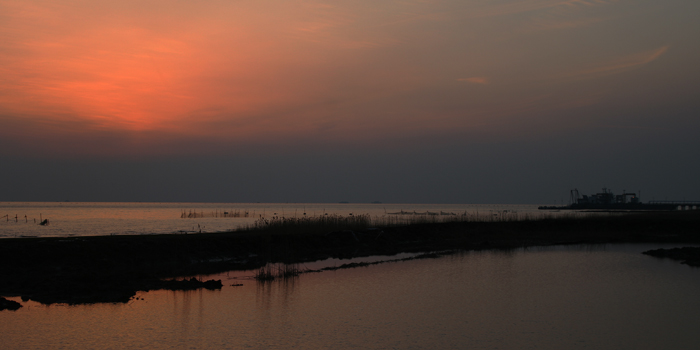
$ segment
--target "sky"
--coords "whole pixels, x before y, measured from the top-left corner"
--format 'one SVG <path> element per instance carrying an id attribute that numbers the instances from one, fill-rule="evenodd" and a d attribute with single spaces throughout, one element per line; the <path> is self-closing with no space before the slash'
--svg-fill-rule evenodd
<path id="1" fill-rule="evenodd" d="M 397 203 L 486 203 L 541 204 L 566 203 L 571 189 L 590 194 L 606 187 L 616 192 L 639 192 L 642 200 L 700 200 L 700 20 L 700 2 L 688 0 L 431 0 L 416 1 L 142 0 L 0 0 L 0 201 L 372 202 Z"/>

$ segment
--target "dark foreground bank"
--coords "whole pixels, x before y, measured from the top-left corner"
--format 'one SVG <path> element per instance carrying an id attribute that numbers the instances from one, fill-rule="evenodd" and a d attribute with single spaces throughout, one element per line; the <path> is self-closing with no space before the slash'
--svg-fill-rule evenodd
<path id="1" fill-rule="evenodd" d="M 221 288 L 220 281 L 171 280 L 176 277 L 236 270 L 259 268 L 269 263 L 297 263 L 333 258 L 350 258 L 373 255 L 390 255 L 406 252 L 430 252 L 446 250 L 512 249 L 529 246 L 548 245 L 626 243 L 700 243 L 700 212 L 680 212 L 615 214 L 581 218 L 548 219 L 512 222 L 461 222 L 416 224 L 404 226 L 375 228 L 356 228 L 320 233 L 310 233 L 289 228 L 284 229 L 188 235 L 105 236 L 62 238 L 0 239 L 0 296 L 21 296 L 23 300 L 32 300 L 47 304 L 62 303 L 127 302 L 139 290 Z"/>

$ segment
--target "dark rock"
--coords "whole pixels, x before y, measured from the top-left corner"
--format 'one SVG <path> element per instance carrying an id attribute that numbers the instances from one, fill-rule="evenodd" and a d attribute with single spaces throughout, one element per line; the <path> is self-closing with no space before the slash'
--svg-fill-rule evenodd
<path id="1" fill-rule="evenodd" d="M 0 311 L 5 310 L 9 310 L 13 311 L 17 310 L 22 307 L 22 305 L 16 301 L 8 300 L 2 297 L 0 297 Z"/>

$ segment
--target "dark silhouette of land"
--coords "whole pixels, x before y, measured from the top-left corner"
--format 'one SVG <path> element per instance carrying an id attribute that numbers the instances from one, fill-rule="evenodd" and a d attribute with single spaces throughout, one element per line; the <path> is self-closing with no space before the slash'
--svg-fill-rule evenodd
<path id="1" fill-rule="evenodd" d="M 234 270 L 257 269 L 269 263 L 298 263 L 333 258 L 349 258 L 374 255 L 392 255 L 404 252 L 427 253 L 448 250 L 512 249 L 533 246 L 583 244 L 630 243 L 700 243 L 700 211 L 676 211 L 643 213 L 609 214 L 580 218 L 554 218 L 518 221 L 423 223 L 401 226 L 352 228 L 318 232 L 306 226 L 296 230 L 293 226 L 223 233 L 53 238 L 16 238 L 0 240 L 0 296 L 19 296 L 46 304 L 63 303 L 128 302 L 139 290 L 170 289 L 222 288 L 221 281 L 176 280 L 172 278 Z"/>
<path id="2" fill-rule="evenodd" d="M 700 247 L 679 247 L 681 248 L 660 249 L 650 250 L 642 253 L 645 254 L 656 257 L 661 258 L 666 258 L 679 261 L 683 264 L 695 267 L 700 267 Z"/>

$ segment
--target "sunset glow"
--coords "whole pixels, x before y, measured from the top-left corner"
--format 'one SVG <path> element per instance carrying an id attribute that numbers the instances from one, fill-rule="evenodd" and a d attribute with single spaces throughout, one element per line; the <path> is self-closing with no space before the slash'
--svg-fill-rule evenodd
<path id="1" fill-rule="evenodd" d="M 569 133 L 577 135 L 606 130 L 636 130 L 628 139 L 676 139 L 697 127 L 697 89 L 700 85 L 698 33 L 700 26 L 693 16 L 700 9 L 697 3 L 675 0 L 669 2 L 620 0 L 378 1 L 225 1 L 187 2 L 175 1 L 0 0 L 0 131 L 0 152 L 3 156 L 76 158 L 87 157 L 138 157 L 192 155 L 235 155 L 244 152 L 307 152 L 332 149 L 350 153 L 415 149 L 467 149 L 473 145 L 525 142 L 533 144 Z"/>
<path id="2" fill-rule="evenodd" d="M 571 96 L 557 96 L 556 104 L 536 90 L 524 91 L 523 86 L 534 85 L 549 89 L 555 84 L 565 88 L 581 79 L 600 79 L 653 64 L 671 50 L 674 39 L 599 49 L 566 44 L 557 38 L 560 30 L 588 32 L 622 19 L 615 15 L 621 1 L 541 1 L 488 3 L 413 2 L 376 4 L 344 2 L 330 4 L 310 1 L 255 3 L 208 2 L 206 6 L 163 1 L 135 2 L 104 2 L 2 1 L 2 36 L 11 39 L 2 43 L 3 93 L 0 102 L 4 118 L 52 134 L 57 126 L 71 124 L 75 134 L 106 131 L 127 135 L 136 132 L 149 132 L 149 142 L 181 136 L 214 139 L 274 139 L 367 137 L 409 135 L 427 130 L 466 130 L 493 125 L 490 120 L 580 105 L 583 99 L 595 104 L 597 91 L 583 91 Z M 432 91 L 446 91 L 428 100 L 415 94 Z M 371 122 L 373 131 L 355 127 Z M 487 91 L 471 90 L 487 84 Z M 450 81 L 475 84 L 459 86 Z"/>

